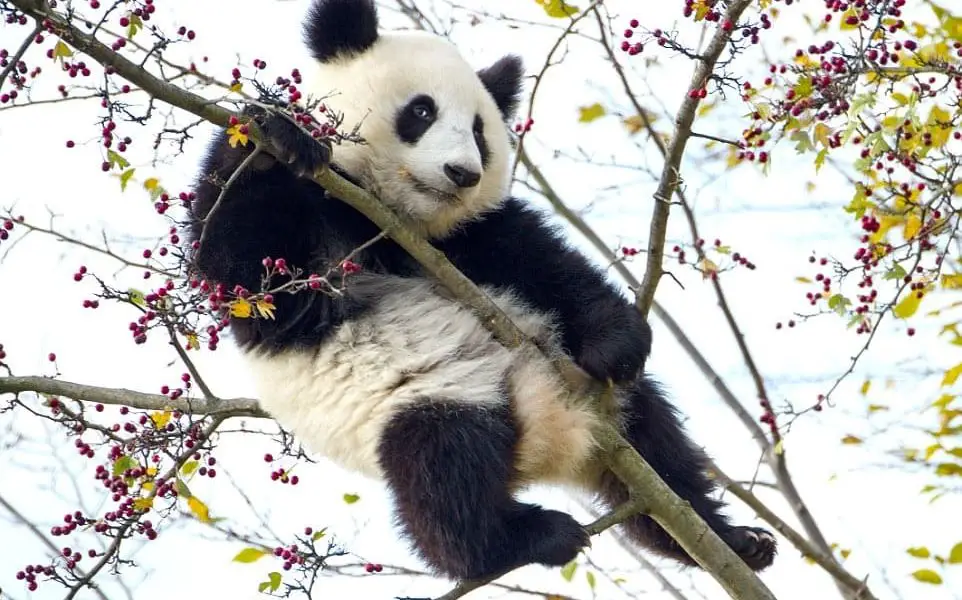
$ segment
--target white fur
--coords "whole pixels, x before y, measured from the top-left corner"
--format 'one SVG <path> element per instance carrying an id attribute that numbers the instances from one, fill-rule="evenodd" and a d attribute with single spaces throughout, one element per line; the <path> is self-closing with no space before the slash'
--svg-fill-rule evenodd
<path id="1" fill-rule="evenodd" d="M 510 146 L 507 130 L 496 104 L 471 67 L 448 40 L 425 32 L 383 32 L 373 47 L 360 54 L 317 65 L 308 89 L 316 97 L 330 96 L 324 103 L 344 116 L 343 131 L 349 131 L 360 123 L 359 132 L 366 144 L 343 143 L 334 149 L 334 161 L 395 209 L 406 214 L 421 226 L 423 234 L 441 238 L 458 225 L 498 205 L 507 196 Z M 406 144 L 395 134 L 395 118 L 398 110 L 419 93 L 429 95 L 439 104 L 437 120 L 415 146 Z M 481 157 L 471 131 L 476 114 L 484 121 L 484 134 L 490 155 L 479 184 L 470 188 L 457 189 L 443 173 L 444 163 L 455 163 L 481 172 Z M 456 200 L 417 190 L 411 177 L 441 191 L 458 195 Z"/>
<path id="2" fill-rule="evenodd" d="M 318 351 L 288 351 L 272 356 L 256 349 L 248 354 L 259 389 L 262 406 L 310 448 L 348 469 L 377 478 L 384 477 L 377 459 L 377 446 L 385 426 L 396 411 L 425 397 L 446 399 L 491 406 L 504 401 L 501 395 L 505 381 L 521 431 L 518 459 L 519 484 L 548 480 L 576 483 L 583 482 L 594 445 L 591 432 L 596 420 L 591 410 L 568 397 L 551 366 L 540 352 L 505 347 L 495 340 L 470 310 L 441 294 L 436 286 L 423 279 L 397 279 L 390 294 L 363 318 L 341 325 Z M 550 320 L 520 304 L 512 294 L 489 289 L 485 292 L 529 335 L 555 344 Z"/>

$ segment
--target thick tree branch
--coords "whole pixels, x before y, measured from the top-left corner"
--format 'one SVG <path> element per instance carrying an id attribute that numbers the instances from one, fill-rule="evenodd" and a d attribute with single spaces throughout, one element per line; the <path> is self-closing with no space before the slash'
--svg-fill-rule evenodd
<path id="1" fill-rule="evenodd" d="M 193 398 L 181 397 L 175 400 L 165 395 L 151 394 L 119 388 L 107 388 L 87 385 L 38 376 L 26 376 L 22 377 L 0 377 L 0 394 L 11 393 L 33 392 L 39 394 L 64 397 L 86 402 L 110 405 L 122 405 L 144 410 L 178 410 L 186 414 L 202 414 L 229 417 L 246 417 L 269 418 L 269 415 L 260 408 L 256 400 L 243 398 L 212 400 L 205 398 Z"/>
<path id="2" fill-rule="evenodd" d="M 704 522 L 687 503 L 674 494 L 657 474 L 620 435 L 612 424 L 605 422 L 597 430 L 596 439 L 608 467 L 629 487 L 633 498 L 639 499 L 648 514 L 666 530 L 695 561 L 713 575 L 726 591 L 735 598 L 774 599 L 773 594 L 749 568 Z M 339 177 L 326 168 L 313 178 L 331 193 L 361 212 L 389 235 L 464 303 L 476 311 L 484 324 L 501 343 L 512 348 L 526 341 L 522 333 L 469 279 L 462 274 L 437 250 L 370 194 Z M 225 127 L 232 113 L 196 95 L 159 80 L 145 70 L 115 53 L 95 39 L 78 30 L 61 15 L 53 12 L 38 0 L 10 0 L 13 4 L 38 21 L 46 19 L 64 40 L 103 64 L 111 66 L 116 72 L 154 97 Z M 558 367 L 566 381 L 582 387 L 585 375 L 569 360 L 558 360 Z M 740 0 L 729 9 L 729 17 L 735 20 L 750 1 Z M 257 128 L 252 126 L 251 138 L 271 154 Z M 676 169 L 684 144 L 672 143 L 677 147 Z M 695 109 L 691 107 L 687 120 L 689 130 Z M 718 47 L 715 60 L 722 51 Z"/>
<path id="3" fill-rule="evenodd" d="M 646 270 L 641 288 L 637 292 L 637 306 L 646 316 L 653 303 L 655 292 L 663 271 L 663 260 L 671 198 L 681 182 L 680 165 L 700 101 L 699 95 L 694 92 L 705 88 L 714 71 L 717 62 L 731 39 L 732 31 L 738 31 L 737 27 L 729 31 L 719 27 L 711 39 L 694 72 L 688 92 L 676 116 L 674 131 L 666 150 L 666 157 L 659 183 L 654 195 L 654 203 L 649 235 Z M 752 0 L 736 0 L 730 4 L 723 18 L 737 24 L 743 12 L 752 4 Z"/>

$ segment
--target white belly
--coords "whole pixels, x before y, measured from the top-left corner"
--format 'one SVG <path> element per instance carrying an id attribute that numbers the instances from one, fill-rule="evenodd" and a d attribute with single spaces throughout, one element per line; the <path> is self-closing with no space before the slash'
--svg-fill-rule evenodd
<path id="1" fill-rule="evenodd" d="M 588 409 L 570 404 L 550 365 L 538 353 L 506 348 L 494 340 L 470 310 L 435 293 L 435 288 L 425 280 L 404 280 L 404 292 L 391 294 L 359 320 L 341 325 L 320 349 L 287 351 L 272 355 L 257 351 L 248 352 L 263 407 L 310 449 L 348 469 L 382 479 L 377 450 L 382 432 L 396 410 L 426 397 L 485 405 L 503 404 L 506 381 L 522 436 L 517 451 L 521 480 L 577 480 L 593 445 L 590 432 L 595 419 Z M 550 335 L 547 318 L 522 307 L 509 295 L 486 291 L 528 335 Z"/>

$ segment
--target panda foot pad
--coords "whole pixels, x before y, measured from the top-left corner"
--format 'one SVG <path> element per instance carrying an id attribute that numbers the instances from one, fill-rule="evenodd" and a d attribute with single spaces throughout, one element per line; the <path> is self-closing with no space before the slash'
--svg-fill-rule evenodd
<path id="1" fill-rule="evenodd" d="M 752 570 L 757 571 L 763 570 L 772 564 L 777 552 L 776 540 L 772 533 L 764 529 L 746 526 L 739 526 L 733 528 L 728 538 L 729 545 L 745 562 Z"/>

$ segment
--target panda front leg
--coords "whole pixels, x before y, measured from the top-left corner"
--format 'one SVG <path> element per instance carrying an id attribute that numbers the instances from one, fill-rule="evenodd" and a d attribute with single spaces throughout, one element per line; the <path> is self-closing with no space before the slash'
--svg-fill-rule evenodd
<path id="1" fill-rule="evenodd" d="M 421 399 L 397 412 L 384 430 L 379 446 L 379 461 L 396 502 L 399 524 L 424 561 L 439 573 L 454 579 L 462 580 L 492 575 L 530 563 L 561 566 L 575 558 L 580 550 L 588 545 L 588 533 L 570 515 L 519 502 L 510 493 L 515 449 L 518 441 L 517 427 L 507 399 L 495 406 L 439 399 Z"/>
<path id="2" fill-rule="evenodd" d="M 707 475 L 708 460 L 703 451 L 694 445 L 680 423 L 676 410 L 666 399 L 656 384 L 646 376 L 642 376 L 628 388 L 626 401 L 622 411 L 623 435 L 675 493 L 688 502 L 695 511 L 753 570 L 761 570 L 771 565 L 777 552 L 776 541 L 772 533 L 762 528 L 732 525 L 722 510 L 724 504 L 712 496 L 716 484 Z M 634 541 L 652 551 L 690 566 L 696 566 L 695 562 L 673 538 L 649 516 L 637 515 L 623 523 L 623 528 Z M 611 508 L 628 500 L 628 491 L 624 484 L 609 471 L 602 475 L 597 491 L 602 500 Z"/>

